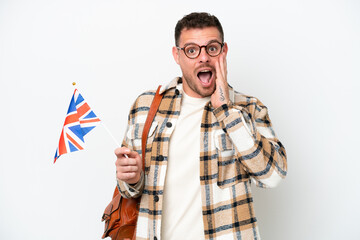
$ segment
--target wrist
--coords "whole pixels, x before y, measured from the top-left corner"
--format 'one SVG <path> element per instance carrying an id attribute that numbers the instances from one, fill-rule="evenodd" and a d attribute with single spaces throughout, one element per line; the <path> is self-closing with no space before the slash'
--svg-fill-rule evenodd
<path id="1" fill-rule="evenodd" d="M 217 107 L 214 107 L 214 111 L 213 112 L 216 117 L 219 121 L 222 121 L 225 117 L 229 115 L 229 111 L 233 108 L 233 104 L 229 99 L 229 101 Z"/>
<path id="2" fill-rule="evenodd" d="M 133 187 L 135 187 L 138 183 L 139 185 L 140 180 L 141 181 L 143 175 L 142 172 L 142 170 L 139 175 L 138 174 L 137 178 L 136 178 L 131 181 L 129 181 L 126 183 Z"/>

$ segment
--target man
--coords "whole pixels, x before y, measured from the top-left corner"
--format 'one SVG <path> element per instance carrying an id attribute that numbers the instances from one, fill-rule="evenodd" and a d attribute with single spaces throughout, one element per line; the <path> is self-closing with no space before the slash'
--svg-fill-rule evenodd
<path id="1" fill-rule="evenodd" d="M 175 60 L 180 67 L 183 77 L 175 79 L 167 85 L 162 87 L 160 93 L 164 96 L 149 132 L 146 149 L 145 172 L 142 172 L 141 147 L 141 135 L 148 110 L 154 96 L 154 91 L 145 92 L 137 98 L 130 112 L 127 132 L 122 147 L 115 150 L 118 187 L 123 196 L 129 198 L 142 196 L 137 226 L 137 239 L 244 239 L 260 239 L 253 208 L 250 184 L 251 180 L 261 187 L 275 187 L 281 179 L 285 177 L 287 167 L 285 149 L 275 135 L 265 106 L 257 99 L 234 91 L 227 83 L 227 74 L 226 57 L 229 47 L 224 41 L 223 29 L 217 18 L 206 13 L 191 13 L 178 22 L 175 29 L 175 47 L 171 50 Z"/>

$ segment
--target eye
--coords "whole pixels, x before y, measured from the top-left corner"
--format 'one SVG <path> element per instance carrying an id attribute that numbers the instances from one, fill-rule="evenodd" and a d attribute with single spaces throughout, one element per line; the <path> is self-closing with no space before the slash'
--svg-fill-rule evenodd
<path id="1" fill-rule="evenodd" d="M 196 48 L 194 47 L 188 47 L 187 49 L 186 47 L 186 52 L 191 55 L 195 53 L 196 53 Z"/>
<path id="2" fill-rule="evenodd" d="M 214 45 L 209 45 L 211 46 L 208 46 L 207 50 L 208 48 L 208 52 L 215 53 L 218 51 L 218 46 Z"/>

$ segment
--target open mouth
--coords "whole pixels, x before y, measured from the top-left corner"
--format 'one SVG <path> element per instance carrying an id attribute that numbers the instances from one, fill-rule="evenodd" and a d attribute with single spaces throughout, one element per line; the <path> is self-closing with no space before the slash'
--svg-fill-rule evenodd
<path id="1" fill-rule="evenodd" d="M 205 86 L 209 86 L 211 83 L 212 76 L 213 74 L 211 70 L 201 70 L 197 75 L 197 76 L 204 87 Z"/>

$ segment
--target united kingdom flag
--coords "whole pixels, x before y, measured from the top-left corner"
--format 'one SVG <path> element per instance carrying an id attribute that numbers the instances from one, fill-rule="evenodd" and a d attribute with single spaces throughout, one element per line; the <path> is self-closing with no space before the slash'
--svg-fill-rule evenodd
<path id="1" fill-rule="evenodd" d="M 100 120 L 91 109 L 77 89 L 76 88 L 72 97 L 65 121 L 61 134 L 58 148 L 57 148 L 54 159 L 54 164 L 61 155 L 68 153 L 76 151 L 83 150 L 85 145 L 84 136 L 99 124 Z"/>

